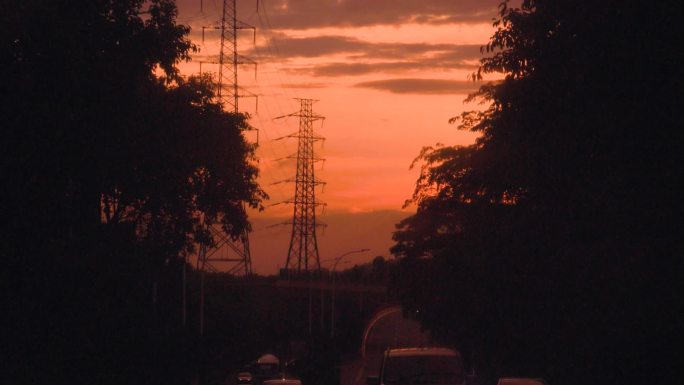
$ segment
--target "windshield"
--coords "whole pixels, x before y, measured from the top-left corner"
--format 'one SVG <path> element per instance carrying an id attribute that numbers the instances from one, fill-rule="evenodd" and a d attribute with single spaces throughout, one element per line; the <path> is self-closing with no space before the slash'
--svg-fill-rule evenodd
<path id="1" fill-rule="evenodd" d="M 455 356 L 401 356 L 388 358 L 383 369 L 383 383 L 387 385 L 435 384 L 462 384 L 463 374 L 462 366 L 459 358 Z"/>

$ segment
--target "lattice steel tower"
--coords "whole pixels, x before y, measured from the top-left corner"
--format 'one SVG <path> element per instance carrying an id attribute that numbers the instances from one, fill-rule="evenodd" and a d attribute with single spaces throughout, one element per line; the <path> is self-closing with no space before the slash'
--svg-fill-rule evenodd
<path id="1" fill-rule="evenodd" d="M 238 86 L 238 68 L 240 64 L 257 64 L 252 60 L 238 54 L 238 48 L 237 39 L 239 30 L 252 29 L 255 36 L 255 28 L 238 20 L 236 14 L 236 0 L 223 0 L 222 18 L 218 27 L 213 27 L 221 31 L 217 86 L 217 98 L 225 110 L 238 114 L 238 98 L 246 96 L 256 96 Z M 251 257 L 248 233 L 246 229 L 239 239 L 234 241 L 211 222 L 204 222 L 215 241 L 215 246 L 201 246 L 198 255 L 198 267 L 203 272 L 207 270 L 217 270 L 211 262 L 219 262 L 232 264 L 228 271 L 232 274 L 241 274 L 247 276 L 252 274 Z M 234 256 L 224 257 L 217 256 L 219 250 L 227 250 Z M 244 203 L 242 208 L 246 210 Z"/>
<path id="2" fill-rule="evenodd" d="M 256 66 L 256 62 L 248 58 L 238 54 L 237 36 L 239 30 L 250 29 L 254 31 L 254 40 L 255 38 L 255 27 L 252 26 L 238 20 L 236 14 L 236 0 L 224 0 L 222 17 L 220 26 L 221 32 L 221 36 L 219 60 L 218 83 L 217 95 L 220 100 L 228 111 L 232 111 L 238 114 L 238 101 L 240 97 L 249 96 L 255 97 L 255 95 L 245 90 L 241 89 L 238 85 L 238 67 L 242 64 L 252 64 Z"/>
<path id="3" fill-rule="evenodd" d="M 316 234 L 316 208 L 324 203 L 316 202 L 315 193 L 316 187 L 325 183 L 315 177 L 314 163 L 323 160 L 314 156 L 314 143 L 324 139 L 313 131 L 313 122 L 324 119 L 324 117 L 314 114 L 312 107 L 314 100 L 310 99 L 298 99 L 300 103 L 300 112 L 288 115 L 300 117 L 298 133 L 287 136 L 298 139 L 298 149 L 296 157 L 297 164 L 296 177 L 293 181 L 295 182 L 295 193 L 294 200 L 289 203 L 294 203 L 294 210 L 292 226 L 292 231 L 285 268 L 299 272 L 320 269 L 320 262 Z"/>

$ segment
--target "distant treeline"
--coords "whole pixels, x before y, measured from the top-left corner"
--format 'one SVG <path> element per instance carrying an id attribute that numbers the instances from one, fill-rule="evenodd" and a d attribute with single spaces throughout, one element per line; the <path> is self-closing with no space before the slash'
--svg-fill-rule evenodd
<path id="1" fill-rule="evenodd" d="M 680 188 L 683 154 L 680 105 L 682 85 L 676 37 L 681 35 L 682 2 L 523 0 L 519 9 L 503 1 L 491 41 L 482 48 L 485 55 L 474 78 L 502 72 L 505 78 L 485 85 L 469 99 L 484 102 L 485 110 L 465 113 L 453 119 L 463 129 L 481 134 L 473 145 L 426 147 L 415 162 L 422 169 L 412 200 L 418 212 L 398 225 L 393 251 L 403 267 L 393 281 L 407 309 L 418 309 L 424 326 L 458 346 L 470 356 L 484 383 L 494 383 L 499 376 L 545 377 L 552 385 L 590 384 L 675 383 L 675 335 L 679 333 L 682 299 L 676 288 L 681 275 L 683 202 Z"/>

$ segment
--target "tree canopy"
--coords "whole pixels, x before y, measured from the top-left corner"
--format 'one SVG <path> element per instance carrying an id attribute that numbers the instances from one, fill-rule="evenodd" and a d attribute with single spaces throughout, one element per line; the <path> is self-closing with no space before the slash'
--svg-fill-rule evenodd
<path id="1" fill-rule="evenodd" d="M 2 280 L 11 313 L 7 315 L 17 343 L 7 345 L 13 356 L 2 371 L 17 383 L 72 383 L 76 379 L 89 383 L 115 383 L 170 378 L 167 359 L 187 348 L 186 330 L 181 329 L 181 266 L 197 244 L 214 242 L 202 221 L 220 225 L 228 236 L 237 237 L 250 228 L 244 206 L 258 208 L 266 195 L 256 182 L 258 172 L 253 145 L 245 141 L 241 132 L 250 128 L 245 115 L 225 112 L 213 96 L 216 86 L 209 77 L 181 77 L 177 66 L 197 48 L 188 39 L 189 27 L 177 23 L 177 8 L 173 0 L 3 0 L 0 15 L 0 54 L 3 130 L 0 169 L 4 178 L 2 214 L 8 226 L 0 250 L 8 273 Z"/>
<path id="2" fill-rule="evenodd" d="M 459 123 L 459 128 L 481 134 L 473 145 L 425 147 L 414 163 L 422 167 L 412 200 L 418 212 L 398 225 L 393 251 L 406 267 L 399 280 L 406 283 L 404 298 L 407 305 L 420 308 L 426 325 L 474 351 L 493 373 L 533 372 L 557 383 L 572 383 L 581 373 L 562 361 L 566 359 L 595 376 L 596 383 L 641 378 L 644 363 L 665 352 L 658 346 L 669 327 L 668 308 L 674 304 L 669 288 L 681 241 L 675 230 L 683 208 L 677 190 L 682 134 L 676 131 L 675 96 L 681 81 L 669 43 L 680 27 L 675 16 L 680 6 L 673 3 L 544 1 L 524 0 L 518 8 L 502 2 L 495 32 L 483 50 L 487 54 L 473 77 L 479 80 L 491 73 L 503 73 L 503 79 L 485 85 L 468 99 L 485 103 L 484 110 L 466 112 L 450 121 Z M 632 370 L 620 370 L 618 362 L 640 363 Z M 641 319 L 633 314 L 650 314 Z"/>
<path id="3" fill-rule="evenodd" d="M 3 109 L 7 122 L 7 140 L 3 141 L 3 170 L 14 186 L 8 192 L 11 211 L 7 215 L 19 233 L 41 232 L 48 240 L 60 244 L 88 243 L 101 228 L 126 225 L 141 240 L 153 240 L 169 257 L 190 250 L 197 241 L 211 242 L 197 225 L 198 212 L 203 212 L 214 223 L 220 222 L 227 233 L 235 237 L 249 227 L 242 203 L 256 208 L 265 195 L 256 183 L 257 171 L 253 149 L 242 137 L 241 132 L 249 128 L 245 116 L 223 112 L 213 97 L 213 85 L 208 77 L 182 79 L 176 65 L 197 48 L 186 38 L 190 28 L 176 23 L 177 9 L 172 0 L 70 1 L 11 1 L 7 12 L 3 12 L 3 45 L 5 66 L 8 70 L 4 94 L 12 96 Z"/>

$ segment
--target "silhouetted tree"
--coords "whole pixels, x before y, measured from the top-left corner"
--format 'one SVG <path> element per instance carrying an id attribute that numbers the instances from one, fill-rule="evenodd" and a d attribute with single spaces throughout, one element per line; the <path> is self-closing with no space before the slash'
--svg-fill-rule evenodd
<path id="1" fill-rule="evenodd" d="M 388 264 L 383 256 L 377 256 L 372 260 L 371 282 L 374 283 L 382 283 L 386 282 L 388 275 Z"/>
<path id="2" fill-rule="evenodd" d="M 185 37 L 190 29 L 175 24 L 176 9 L 173 1 L 161 0 L 150 1 L 47 1 L 9 2 L 3 17 L 6 28 L 3 38 L 3 51 L 7 53 L 8 82 L 3 85 L 12 97 L 3 107 L 8 123 L 8 140 L 3 142 L 3 154 L 9 161 L 5 168 L 18 188 L 12 190 L 12 200 L 24 215 L 14 215 L 17 225 L 28 228 L 43 226 L 51 233 L 89 239 L 89 229 L 95 229 L 100 221 L 100 198 L 109 181 L 130 156 L 129 148 L 142 137 L 134 123 L 138 121 L 141 93 L 155 81 L 154 70 L 158 66 L 172 79 L 177 74 L 176 63 L 187 58 L 193 47 Z"/>
<path id="3" fill-rule="evenodd" d="M 535 374 L 549 377 L 553 383 L 573 383 L 580 376 L 589 383 L 639 381 L 667 374 L 660 362 L 668 357 L 666 334 L 674 329 L 670 309 L 678 303 L 671 293 L 681 242 L 676 230 L 682 208 L 676 187 L 682 155 L 682 134 L 671 129 L 676 126 L 675 102 L 681 82 L 669 40 L 680 28 L 675 16 L 682 6 L 674 3 L 540 1 L 524 0 L 519 9 L 502 2 L 496 31 L 484 49 L 492 55 L 484 58 L 474 77 L 501 72 L 505 78 L 485 85 L 469 99 L 485 101 L 485 110 L 462 113 L 459 128 L 481 134 L 473 145 L 426 147 L 417 158 L 422 170 L 412 200 L 418 212 L 398 225 L 394 252 L 410 270 L 405 275 L 430 277 L 409 283 L 405 298 L 422 313 L 424 324 L 472 350 L 493 374 Z"/>
<path id="4" fill-rule="evenodd" d="M 122 174 L 110 180 L 110 186 L 103 196 L 107 224 L 114 226 L 133 224 L 139 240 L 148 246 L 152 255 L 167 258 L 194 251 L 194 246 L 201 242 L 210 243 L 214 241 L 200 219 L 200 212 L 205 221 L 221 225 L 226 233 L 235 238 L 250 227 L 242 204 L 258 207 L 265 194 L 256 184 L 257 168 L 253 163 L 254 155 L 252 146 L 244 141 L 241 131 L 250 128 L 244 115 L 223 112 L 219 104 L 213 101 L 215 86 L 208 77 L 201 78 L 191 77 L 186 80 L 178 78 L 170 89 L 160 81 L 146 98 L 140 112 L 141 119 L 134 122 L 144 139 L 133 143 L 128 163 L 121 170 Z"/>
<path id="5" fill-rule="evenodd" d="M 167 257 L 189 250 L 196 241 L 211 241 L 197 229 L 197 213 L 201 211 L 233 237 L 248 227 L 242 201 L 255 208 L 265 195 L 256 183 L 253 148 L 242 139 L 241 131 L 249 128 L 244 116 L 224 113 L 214 99 L 209 78 L 184 80 L 178 76 L 177 62 L 188 59 L 194 47 L 186 38 L 189 28 L 175 23 L 177 12 L 174 2 L 169 0 L 123 0 L 74 2 L 48 1 L 9 2 L 8 12 L 3 12 L 3 60 L 8 76 L 4 94 L 13 96 L 2 106 L 8 133 L 2 147 L 4 173 L 12 187 L 4 192 L 8 210 L 6 215 L 13 227 L 13 241 L 8 246 L 10 254 L 20 253 L 37 233 L 41 234 L 41 246 L 53 253 L 57 250 L 98 248 L 98 233 L 104 227 L 127 225 L 128 230 Z M 158 68 L 165 76 L 156 76 Z"/>
<path id="6" fill-rule="evenodd" d="M 5 267 L 12 272 L 2 279 L 9 291 L 10 324 L 18 343 L 9 345 L 15 354 L 6 366 L 14 383 L 69 382 L 81 377 L 85 383 L 148 381 L 156 369 L 162 371 L 165 353 L 179 351 L 176 339 L 163 334 L 179 324 L 180 306 L 173 306 L 174 313 L 162 313 L 156 282 L 180 281 L 178 257 L 190 252 L 197 241 L 212 242 L 197 222 L 200 211 L 234 237 L 249 227 L 242 203 L 257 208 L 265 195 L 256 183 L 257 172 L 252 146 L 244 141 L 241 132 L 249 128 L 244 115 L 223 112 L 212 96 L 214 87 L 208 78 L 180 78 L 177 66 L 196 49 L 187 38 L 190 28 L 176 23 L 177 9 L 173 0 L 95 0 L 71 1 L 51 0 L 3 1 L 0 16 L 0 65 L 5 79 L 0 84 L 3 139 L 0 143 L 0 170 L 5 181 L 1 194 L 3 216 L 9 228 L 0 247 Z M 180 290 L 171 292 L 180 302 Z"/>

